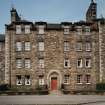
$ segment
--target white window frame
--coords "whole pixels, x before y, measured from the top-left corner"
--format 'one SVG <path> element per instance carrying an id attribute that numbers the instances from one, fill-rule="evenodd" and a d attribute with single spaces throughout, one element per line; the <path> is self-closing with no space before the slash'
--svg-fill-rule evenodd
<path id="1" fill-rule="evenodd" d="M 41 67 L 43 70 L 44 66 L 44 59 L 39 59 L 39 65 L 38 63 L 40 69 Z"/>
<path id="2" fill-rule="evenodd" d="M 83 42 L 77 42 L 76 45 L 76 51 L 82 51 L 83 50 L 82 46 L 83 48 L 82 43 Z"/>
<path id="3" fill-rule="evenodd" d="M 30 25 L 25 25 L 25 34 L 30 34 Z"/>
<path id="4" fill-rule="evenodd" d="M 85 26 L 85 35 L 90 35 L 90 27 L 89 26 Z"/>
<path id="5" fill-rule="evenodd" d="M 45 83 L 44 79 L 45 78 L 41 77 L 39 79 L 39 86 L 43 86 Z"/>
<path id="6" fill-rule="evenodd" d="M 91 43 L 87 42 L 86 45 L 86 51 L 91 51 Z"/>
<path id="7" fill-rule="evenodd" d="M 70 82 L 70 76 L 68 75 L 64 75 L 64 84 L 69 84 Z"/>
<path id="8" fill-rule="evenodd" d="M 78 58 L 80 59 L 77 59 L 77 68 L 82 68 L 83 66 L 83 62 L 82 58 Z M 79 63 L 80 61 L 80 65 L 79 67 Z"/>
<path id="9" fill-rule="evenodd" d="M 31 60 L 29 59 L 25 59 L 25 68 L 27 69 L 31 68 Z"/>
<path id="10" fill-rule="evenodd" d="M 44 51 L 44 42 L 38 42 L 38 51 Z"/>
<path id="11" fill-rule="evenodd" d="M 70 27 L 68 26 L 63 26 L 64 30 L 64 35 L 66 35 L 70 34 Z"/>
<path id="12" fill-rule="evenodd" d="M 70 46 L 68 41 L 64 41 L 64 51 L 69 51 L 70 50 Z"/>
<path id="13" fill-rule="evenodd" d="M 81 75 L 77 75 L 77 84 L 83 84 L 83 79 L 82 81 L 83 76 Z"/>
<path id="14" fill-rule="evenodd" d="M 16 68 L 22 68 L 23 66 L 23 62 L 21 58 L 17 58 L 19 59 L 16 59 Z"/>
<path id="15" fill-rule="evenodd" d="M 38 34 L 44 34 L 45 33 L 44 30 L 44 26 L 43 25 L 39 25 L 38 28 Z"/>
<path id="16" fill-rule="evenodd" d="M 22 46 L 23 48 L 22 43 L 22 42 L 16 42 L 16 51 L 22 51 Z"/>
<path id="17" fill-rule="evenodd" d="M 91 66 L 91 58 L 86 58 L 85 61 L 85 66 L 86 68 L 90 68 Z M 88 66 L 87 64 L 88 62 Z"/>
<path id="18" fill-rule="evenodd" d="M 22 77 L 21 75 L 18 75 L 16 77 L 16 85 L 21 86 L 23 84 Z M 20 76 L 20 80 L 18 77 Z"/>
<path id="19" fill-rule="evenodd" d="M 22 33 L 22 29 L 21 25 L 16 25 L 16 34 L 21 34 Z"/>
<path id="20" fill-rule="evenodd" d="M 30 75 L 25 75 L 25 85 L 31 85 L 31 82 Z"/>
<path id="21" fill-rule="evenodd" d="M 70 66 L 70 60 L 68 59 L 64 59 L 64 68 L 69 68 Z M 67 67 L 66 65 L 67 63 Z"/>
<path id="22" fill-rule="evenodd" d="M 82 35 L 82 26 L 78 26 L 77 25 L 76 30 L 77 35 Z"/>
<path id="23" fill-rule="evenodd" d="M 25 51 L 30 51 L 31 49 L 31 43 L 29 42 L 25 42 Z"/>

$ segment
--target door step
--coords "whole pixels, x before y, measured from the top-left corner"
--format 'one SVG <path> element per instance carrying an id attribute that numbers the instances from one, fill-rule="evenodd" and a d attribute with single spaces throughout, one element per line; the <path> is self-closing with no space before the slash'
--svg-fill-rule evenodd
<path id="1" fill-rule="evenodd" d="M 62 95 L 62 92 L 59 90 L 52 90 L 51 92 L 50 90 L 50 95 Z"/>

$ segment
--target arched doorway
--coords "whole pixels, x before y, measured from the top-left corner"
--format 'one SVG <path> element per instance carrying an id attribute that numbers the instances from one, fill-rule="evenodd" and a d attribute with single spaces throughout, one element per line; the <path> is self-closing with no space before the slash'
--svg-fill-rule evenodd
<path id="1" fill-rule="evenodd" d="M 47 78 L 48 84 L 50 90 L 59 90 L 61 86 L 61 80 L 62 82 L 61 73 L 57 70 L 51 70 L 48 74 Z"/>

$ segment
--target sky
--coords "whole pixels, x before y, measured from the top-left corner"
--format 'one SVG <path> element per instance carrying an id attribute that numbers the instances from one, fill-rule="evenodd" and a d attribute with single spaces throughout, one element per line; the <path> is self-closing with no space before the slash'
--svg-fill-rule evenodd
<path id="1" fill-rule="evenodd" d="M 28 20 L 33 22 L 40 21 L 45 21 L 49 23 L 58 23 L 66 21 L 73 22 L 83 20 L 85 20 L 85 15 L 88 8 L 90 4 L 91 0 L 0 0 L 0 34 L 4 34 L 5 32 L 5 24 L 9 24 L 10 22 L 10 11 L 12 6 L 16 9 L 18 13 L 21 17 L 23 19 Z M 105 0 L 96 0 L 97 4 L 98 12 L 98 16 L 99 18 L 102 14 L 104 18 L 105 16 Z"/>

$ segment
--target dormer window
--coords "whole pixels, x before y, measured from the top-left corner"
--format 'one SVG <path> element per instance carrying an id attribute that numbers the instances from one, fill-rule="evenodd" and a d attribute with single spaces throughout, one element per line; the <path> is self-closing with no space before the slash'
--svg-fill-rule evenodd
<path id="1" fill-rule="evenodd" d="M 81 35 L 82 33 L 82 27 L 81 26 L 77 26 L 76 30 L 77 34 L 77 35 Z"/>
<path id="2" fill-rule="evenodd" d="M 85 28 L 85 33 L 86 35 L 90 35 L 90 28 L 91 27 L 87 26 Z"/>
<path id="3" fill-rule="evenodd" d="M 42 25 L 38 26 L 38 34 L 44 34 L 44 27 L 45 26 Z"/>
<path id="4" fill-rule="evenodd" d="M 16 34 L 21 34 L 22 32 L 22 30 L 21 25 L 16 25 Z"/>
<path id="5" fill-rule="evenodd" d="M 68 35 L 70 32 L 69 26 L 64 26 L 64 35 Z"/>
<path id="6" fill-rule="evenodd" d="M 30 25 L 25 25 L 25 34 L 30 34 Z"/>

